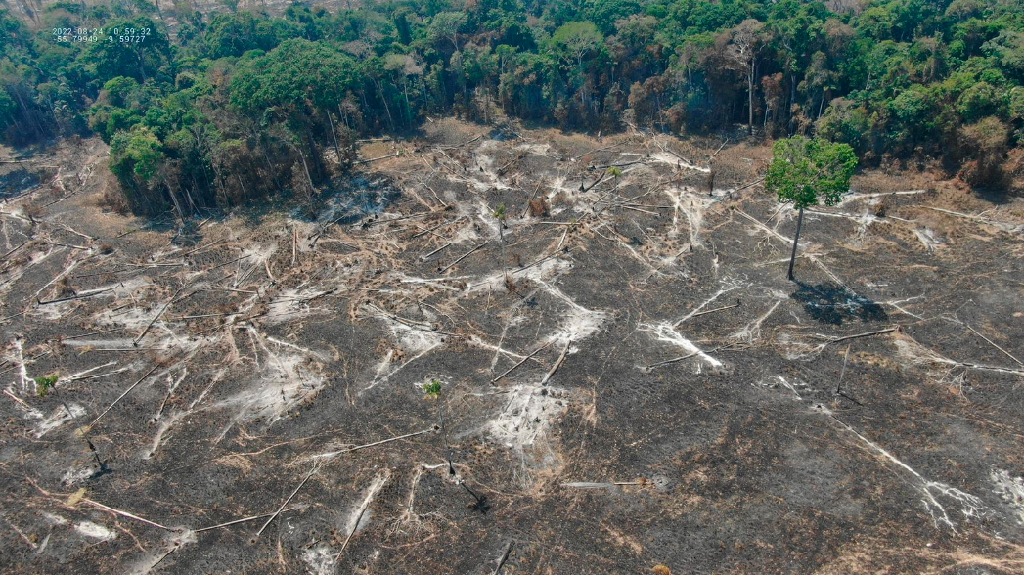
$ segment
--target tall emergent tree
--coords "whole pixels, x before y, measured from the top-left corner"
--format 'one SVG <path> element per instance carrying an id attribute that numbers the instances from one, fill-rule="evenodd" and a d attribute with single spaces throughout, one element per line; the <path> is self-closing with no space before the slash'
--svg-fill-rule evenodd
<path id="1" fill-rule="evenodd" d="M 570 65 L 572 71 L 570 75 L 580 79 L 580 87 L 581 103 L 586 106 L 586 86 L 587 78 L 583 63 L 584 57 L 589 53 L 598 49 L 603 41 L 602 35 L 595 24 L 591 22 L 569 22 L 559 27 L 551 37 L 551 42 L 556 51 L 561 53 L 563 61 Z"/>
<path id="2" fill-rule="evenodd" d="M 759 54 L 768 42 L 764 31 L 765 27 L 764 23 L 748 18 L 729 31 L 726 36 L 731 38 L 727 47 L 728 55 L 727 61 L 731 67 L 742 72 L 746 78 L 747 84 L 748 108 L 748 134 L 753 135 L 753 129 L 755 80 Z"/>
<path id="3" fill-rule="evenodd" d="M 766 187 L 770 192 L 777 193 L 780 202 L 793 203 L 799 214 L 787 278 L 792 281 L 797 246 L 805 207 L 818 204 L 835 205 L 849 189 L 849 182 L 858 162 L 857 157 L 850 145 L 835 143 L 819 138 L 810 139 L 800 136 L 777 141 L 773 146 L 773 160 L 769 166 L 765 181 Z"/>

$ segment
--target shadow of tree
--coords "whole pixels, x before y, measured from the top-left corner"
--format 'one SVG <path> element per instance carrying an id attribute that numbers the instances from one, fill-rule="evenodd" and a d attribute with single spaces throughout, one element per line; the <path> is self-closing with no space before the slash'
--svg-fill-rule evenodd
<path id="1" fill-rule="evenodd" d="M 863 321 L 879 321 L 886 320 L 888 316 L 880 305 L 873 301 L 857 294 L 846 287 L 830 283 L 819 284 L 814 286 L 798 282 L 799 288 L 789 296 L 802 303 L 807 313 L 818 322 L 827 324 L 840 325 L 845 321 L 850 321 L 857 318 Z"/>

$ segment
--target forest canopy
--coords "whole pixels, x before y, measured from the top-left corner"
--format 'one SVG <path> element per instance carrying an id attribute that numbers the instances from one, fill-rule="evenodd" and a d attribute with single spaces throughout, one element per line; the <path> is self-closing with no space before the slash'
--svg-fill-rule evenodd
<path id="1" fill-rule="evenodd" d="M 503 115 L 575 130 L 610 132 L 630 127 L 675 132 L 703 133 L 742 125 L 750 132 L 770 137 L 815 136 L 848 145 L 869 165 L 895 158 L 937 161 L 972 184 L 998 186 L 1005 153 L 1024 144 L 1024 0 L 886 0 L 813 2 L 737 0 L 450 0 L 369 2 L 335 12 L 295 2 L 279 17 L 238 9 L 238 2 L 224 1 L 222 14 L 202 14 L 187 0 L 176 1 L 172 9 L 138 0 L 103 5 L 56 2 L 26 22 L 0 10 L 0 140 L 15 147 L 95 132 L 111 145 L 111 166 L 133 211 L 152 214 L 172 209 L 183 215 L 205 208 L 222 208 L 283 191 L 308 199 L 346 171 L 352 160 L 355 137 L 416 129 L 427 115 L 452 114 L 488 123 Z M 145 29 L 143 41 L 58 41 L 54 28 Z"/>

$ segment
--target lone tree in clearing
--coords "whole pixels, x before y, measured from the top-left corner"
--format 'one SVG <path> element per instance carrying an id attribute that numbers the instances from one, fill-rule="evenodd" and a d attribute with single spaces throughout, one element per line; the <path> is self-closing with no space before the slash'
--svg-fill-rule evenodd
<path id="1" fill-rule="evenodd" d="M 452 451 L 448 442 L 448 436 L 444 416 L 444 405 L 441 396 L 442 388 L 442 384 L 440 380 L 436 378 L 432 378 L 429 382 L 423 384 L 424 398 L 430 400 L 434 400 L 438 401 L 438 413 L 446 449 L 450 475 L 455 477 L 456 473 L 451 456 Z"/>
<path id="2" fill-rule="evenodd" d="M 798 241 L 805 207 L 822 203 L 830 206 L 838 203 L 842 195 L 849 190 L 849 181 L 859 161 L 850 145 L 833 143 L 821 138 L 808 139 L 801 136 L 778 140 L 773 146 L 773 160 L 769 166 L 765 180 L 766 187 L 769 191 L 777 193 L 780 203 L 792 202 L 799 213 L 797 225 L 788 273 L 788 280 L 794 281 L 793 272 Z"/>

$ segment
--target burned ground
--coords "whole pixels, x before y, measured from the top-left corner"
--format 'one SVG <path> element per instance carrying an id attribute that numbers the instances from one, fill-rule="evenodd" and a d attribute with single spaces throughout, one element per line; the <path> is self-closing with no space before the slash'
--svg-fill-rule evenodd
<path id="1" fill-rule="evenodd" d="M 415 141 L 366 143 L 355 203 L 351 191 L 327 203 L 318 222 L 281 210 L 196 221 L 184 231 L 103 211 L 105 151 L 92 140 L 26 162 L 13 177 L 44 184 L 3 204 L 0 228 L 3 361 L 0 560 L 7 572 L 482 573 L 518 573 L 642 573 L 661 563 L 676 573 L 1016 573 L 1024 570 L 1023 356 L 1022 258 L 1024 211 L 1019 201 L 993 204 L 922 176 L 860 175 L 840 206 L 808 210 L 794 284 L 784 278 L 795 219 L 757 184 L 769 149 L 635 134 L 597 140 L 550 131 L 490 128 L 439 120 Z M 435 377 L 443 384 L 440 400 L 425 399 L 423 385 Z M 506 205 L 505 271 L 496 208 Z M 529 216 L 528 201 L 543 198 L 548 216 Z M 713 155 L 714 189 L 709 193 L 708 157 Z M 450 476 L 443 422 L 456 475 Z"/>

